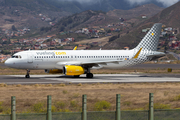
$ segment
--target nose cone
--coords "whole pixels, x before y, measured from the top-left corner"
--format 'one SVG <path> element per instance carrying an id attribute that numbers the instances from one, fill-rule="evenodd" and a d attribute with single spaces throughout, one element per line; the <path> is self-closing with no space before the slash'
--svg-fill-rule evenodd
<path id="1" fill-rule="evenodd" d="M 12 67 L 13 63 L 12 60 L 9 59 L 5 61 L 5 65 L 9 67 Z"/>

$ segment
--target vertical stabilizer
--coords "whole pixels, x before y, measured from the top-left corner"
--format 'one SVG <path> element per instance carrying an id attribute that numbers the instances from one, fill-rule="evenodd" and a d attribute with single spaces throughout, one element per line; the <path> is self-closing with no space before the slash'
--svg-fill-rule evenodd
<path id="1" fill-rule="evenodd" d="M 161 23 L 157 23 L 153 25 L 153 26 L 142 40 L 135 49 L 139 49 L 138 50 L 142 48 L 144 50 L 152 51 L 156 51 L 157 49 L 158 44 L 159 40 L 159 38 L 161 31 L 162 25 Z"/>

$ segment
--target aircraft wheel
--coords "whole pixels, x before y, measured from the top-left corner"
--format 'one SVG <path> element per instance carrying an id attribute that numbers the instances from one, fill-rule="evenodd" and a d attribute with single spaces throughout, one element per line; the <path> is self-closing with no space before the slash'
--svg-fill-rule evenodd
<path id="1" fill-rule="evenodd" d="M 81 76 L 79 75 L 74 75 L 74 78 L 79 78 Z"/>
<path id="2" fill-rule="evenodd" d="M 25 78 L 30 78 L 30 75 L 26 75 Z"/>
<path id="3" fill-rule="evenodd" d="M 93 78 L 93 74 L 91 73 L 87 73 L 86 76 L 88 78 Z"/>

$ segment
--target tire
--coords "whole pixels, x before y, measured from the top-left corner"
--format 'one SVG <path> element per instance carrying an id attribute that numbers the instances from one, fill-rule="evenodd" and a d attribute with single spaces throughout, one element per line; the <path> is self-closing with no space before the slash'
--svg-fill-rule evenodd
<path id="1" fill-rule="evenodd" d="M 25 78 L 30 78 L 30 76 L 28 75 L 26 75 Z"/>
<path id="2" fill-rule="evenodd" d="M 81 76 L 79 75 L 74 75 L 74 78 L 79 78 Z"/>
<path id="3" fill-rule="evenodd" d="M 88 78 L 93 78 L 93 74 L 91 73 L 87 73 L 86 76 Z"/>

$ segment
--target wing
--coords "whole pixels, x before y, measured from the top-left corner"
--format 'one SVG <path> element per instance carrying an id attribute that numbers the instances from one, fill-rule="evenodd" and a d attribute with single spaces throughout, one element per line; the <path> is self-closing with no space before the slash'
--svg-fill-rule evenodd
<path id="1" fill-rule="evenodd" d="M 77 66 L 81 65 L 82 67 L 82 65 L 89 66 L 98 66 L 99 64 L 106 65 L 108 64 L 106 63 L 109 63 L 120 64 L 118 63 L 124 61 L 122 60 L 117 60 L 115 61 L 73 61 L 63 62 L 59 62 L 56 64 L 60 66 L 69 65 L 77 65 Z"/>

